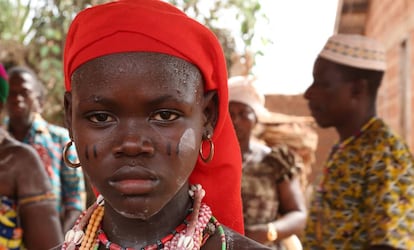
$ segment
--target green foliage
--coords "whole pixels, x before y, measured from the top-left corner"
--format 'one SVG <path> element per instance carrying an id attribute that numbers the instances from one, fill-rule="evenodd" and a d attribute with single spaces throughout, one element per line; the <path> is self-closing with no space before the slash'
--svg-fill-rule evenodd
<path id="1" fill-rule="evenodd" d="M 167 0 L 171 3 L 180 8 L 190 16 L 196 19 L 207 26 L 215 33 L 222 45 L 229 69 L 232 65 L 232 55 L 239 49 L 242 57 L 251 50 L 252 41 L 255 36 L 255 27 L 257 18 L 262 18 L 266 19 L 266 17 L 261 11 L 261 6 L 258 0 Z M 239 27 L 239 29 L 232 27 L 226 27 L 226 21 L 234 21 Z M 236 48 L 236 38 L 241 38 L 243 47 L 241 48 Z M 255 54 L 259 55 L 260 51 L 255 51 Z M 262 40 L 266 40 L 264 37 Z"/>
<path id="2" fill-rule="evenodd" d="M 0 41 L 7 41 L 9 45 L 5 48 L 12 50 L 20 50 L 24 55 L 24 62 L 17 60 L 13 56 L 0 59 L 5 65 L 10 66 L 18 64 L 24 64 L 32 69 L 36 72 L 48 91 L 44 109 L 44 115 L 48 120 L 62 125 L 63 111 L 63 100 L 64 86 L 62 58 L 65 35 L 71 21 L 77 12 L 86 7 L 104 1 L 80 0 L 75 1 L 69 0 L 57 0 L 53 1 L 49 0 L 0 0 L 0 7 L 3 11 L 0 17 Z M 18 44 L 22 46 L 16 47 L 10 46 L 10 44 Z"/>
<path id="3" fill-rule="evenodd" d="M 88 6 L 109 1 L 107 0 L 0 0 L 0 8 L 2 12 L 0 16 L 0 53 L 0 61 L 7 66 L 18 64 L 25 64 L 38 73 L 38 77 L 45 85 L 48 91 L 44 114 L 46 119 L 62 125 L 64 82 L 62 68 L 62 60 L 65 35 L 72 19 L 81 10 Z M 235 33 L 239 33 L 244 45 L 243 51 L 247 51 L 251 45 L 252 40 L 255 34 L 254 30 L 256 21 L 260 12 L 259 0 L 168 0 L 183 10 L 188 14 L 207 26 L 216 34 L 224 49 L 228 67 L 232 63 L 231 58 L 236 49 L 235 34 L 231 28 L 223 26 L 223 18 L 230 17 L 236 20 L 241 27 Z M 23 61 L 17 58 L 18 53 L 23 55 Z"/>
<path id="4" fill-rule="evenodd" d="M 21 3 L 21 0 L 0 0 L 0 8 L 2 12 L 0 16 L 0 30 L 1 36 L 5 38 L 5 39 L 14 40 L 18 42 L 22 42 L 27 34 L 18 31 L 23 30 L 24 24 L 28 17 L 30 9 L 25 7 L 25 5 Z M 30 6 L 30 0 L 28 4 Z"/>

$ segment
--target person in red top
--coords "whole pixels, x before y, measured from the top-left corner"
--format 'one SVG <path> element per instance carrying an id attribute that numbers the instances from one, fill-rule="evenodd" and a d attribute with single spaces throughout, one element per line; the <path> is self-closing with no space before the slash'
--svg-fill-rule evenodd
<path id="1" fill-rule="evenodd" d="M 243 224 L 240 189 L 241 173 L 241 154 L 228 111 L 227 73 L 223 52 L 217 39 L 212 32 L 173 6 L 162 1 L 150 0 L 137 1 L 125 0 L 96 6 L 83 11 L 74 19 L 67 35 L 64 58 L 66 124 L 78 152 L 80 164 L 94 187 L 102 195 L 67 236 L 64 248 L 93 243 L 133 249 L 147 249 L 178 246 L 194 244 L 195 249 L 215 249 L 226 244 L 228 236 L 233 239 L 227 249 L 266 249 L 230 229 L 243 232 Z M 208 219 L 216 229 L 216 233 L 202 228 L 206 225 L 203 216 Z M 214 216 L 222 224 L 227 226 L 223 232 L 214 220 Z M 180 225 L 188 213 L 190 224 Z M 192 222 L 201 219 L 195 228 Z M 191 184 L 201 184 L 190 189 Z M 87 225 L 94 225 L 89 231 Z"/>

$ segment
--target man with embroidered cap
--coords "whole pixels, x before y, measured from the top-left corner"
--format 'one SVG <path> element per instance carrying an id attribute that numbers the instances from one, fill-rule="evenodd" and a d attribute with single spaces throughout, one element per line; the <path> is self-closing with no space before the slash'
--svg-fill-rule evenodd
<path id="1" fill-rule="evenodd" d="M 322 178 L 312 203 L 304 240 L 304 249 L 414 249 L 414 177 L 413 158 L 408 147 L 376 113 L 376 96 L 386 69 L 385 49 L 379 42 L 366 36 L 349 34 L 338 34 L 330 37 L 315 62 L 313 70 L 313 82 L 304 95 L 314 118 L 321 128 L 335 127 L 340 139 L 333 148 L 325 164 Z"/>

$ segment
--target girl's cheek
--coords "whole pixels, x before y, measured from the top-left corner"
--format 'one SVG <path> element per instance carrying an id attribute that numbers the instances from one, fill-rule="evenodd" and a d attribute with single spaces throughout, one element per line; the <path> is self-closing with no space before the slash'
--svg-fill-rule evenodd
<path id="1" fill-rule="evenodd" d="M 84 149 L 83 155 L 84 153 L 84 157 L 87 161 L 91 160 L 95 160 L 98 159 L 98 146 L 95 144 L 91 145 L 87 144 Z"/>
<path id="2" fill-rule="evenodd" d="M 88 160 L 89 160 L 89 145 L 86 145 L 84 155 L 85 155 L 85 159 Z"/>
<path id="3" fill-rule="evenodd" d="M 177 145 L 177 152 L 176 152 L 179 157 L 191 154 L 196 148 L 195 138 L 195 134 L 193 129 L 189 128 L 190 129 L 186 129 L 182 135 Z"/>

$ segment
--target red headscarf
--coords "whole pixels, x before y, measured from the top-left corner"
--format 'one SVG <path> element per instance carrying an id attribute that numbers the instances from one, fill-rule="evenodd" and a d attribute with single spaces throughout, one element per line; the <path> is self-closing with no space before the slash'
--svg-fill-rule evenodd
<path id="1" fill-rule="evenodd" d="M 68 32 L 64 54 L 64 70 L 66 91 L 71 91 L 71 75 L 79 66 L 92 59 L 106 55 L 123 52 L 156 52 L 171 55 L 187 61 L 197 66 L 202 73 L 204 79 L 205 91 L 217 90 L 219 102 L 219 115 L 213 136 L 215 151 L 213 160 L 207 164 L 199 158 L 190 179 L 190 183 L 200 183 L 206 191 L 206 196 L 204 200 L 211 208 L 214 214 L 220 222 L 237 231 L 243 233 L 243 223 L 240 187 L 241 177 L 241 154 L 228 111 L 228 100 L 227 75 L 225 61 L 221 46 L 212 32 L 170 4 L 157 0 L 122 0 L 89 8 L 79 13 L 72 23 Z"/>

